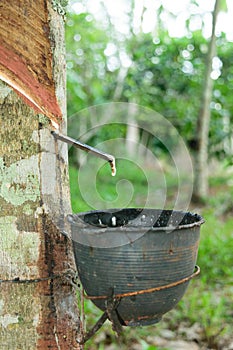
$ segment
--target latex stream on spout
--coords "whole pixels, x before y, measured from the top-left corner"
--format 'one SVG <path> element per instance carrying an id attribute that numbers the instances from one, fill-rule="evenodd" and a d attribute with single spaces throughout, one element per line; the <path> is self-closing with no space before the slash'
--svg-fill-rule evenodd
<path id="1" fill-rule="evenodd" d="M 115 176 L 116 174 L 116 168 L 115 161 L 115 157 L 107 153 L 101 151 L 93 147 L 86 144 L 80 142 L 72 138 L 59 133 L 54 131 L 51 132 L 54 137 L 59 140 L 75 146 L 76 147 L 92 154 L 109 162 L 111 167 L 112 176 Z"/>

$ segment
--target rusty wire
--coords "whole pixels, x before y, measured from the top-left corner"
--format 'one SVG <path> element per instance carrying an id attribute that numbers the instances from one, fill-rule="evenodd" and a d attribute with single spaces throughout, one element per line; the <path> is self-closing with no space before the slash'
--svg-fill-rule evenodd
<path id="1" fill-rule="evenodd" d="M 128 297 L 145 294 L 151 293 L 174 287 L 189 281 L 190 280 L 195 277 L 200 273 L 200 268 L 197 264 L 195 267 L 195 272 L 194 272 L 189 276 L 182 279 L 178 281 L 170 283 L 166 285 L 151 288 L 137 291 L 135 291 L 124 293 L 115 294 L 114 298 L 121 298 Z M 91 300 L 107 299 L 109 297 L 107 296 L 93 296 L 85 295 L 85 298 Z"/>
<path id="2" fill-rule="evenodd" d="M 41 282 L 65 277 L 69 279 L 71 278 L 73 282 L 73 284 L 76 284 L 75 281 L 77 274 L 75 271 L 69 269 L 62 273 L 58 274 L 53 274 L 49 276 L 45 277 L 40 277 L 32 279 L 21 279 L 18 277 L 13 278 L 15 279 L 3 279 L 5 280 L 0 279 L 0 284 L 5 283 L 11 283 L 26 284 L 37 283 Z"/>

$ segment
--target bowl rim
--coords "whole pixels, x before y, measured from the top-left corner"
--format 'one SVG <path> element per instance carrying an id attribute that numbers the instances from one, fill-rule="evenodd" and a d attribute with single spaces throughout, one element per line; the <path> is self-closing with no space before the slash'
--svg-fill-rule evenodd
<path id="1" fill-rule="evenodd" d="M 199 227 L 205 222 L 204 218 L 199 214 L 188 211 L 168 209 L 148 208 L 133 208 L 116 208 L 97 210 L 92 210 L 84 212 L 80 212 L 75 214 L 70 214 L 66 217 L 71 225 L 79 227 L 84 231 L 95 231 L 95 235 L 96 233 L 115 232 L 117 228 L 119 232 L 120 230 L 122 232 L 126 231 L 139 232 L 143 229 L 148 229 L 149 232 L 164 231 L 170 232 L 174 230 L 191 229 L 189 228 Z M 102 213 L 107 212 L 112 213 L 120 211 L 124 209 L 131 210 L 139 209 L 138 210 L 162 211 L 178 213 L 182 215 L 190 214 L 192 216 L 197 218 L 197 221 L 189 224 L 177 225 L 162 226 L 154 227 L 150 225 L 134 225 L 130 223 L 120 226 L 110 227 L 112 226 L 101 227 L 97 225 L 87 223 L 82 220 L 81 216 L 89 214 L 98 213 Z"/>

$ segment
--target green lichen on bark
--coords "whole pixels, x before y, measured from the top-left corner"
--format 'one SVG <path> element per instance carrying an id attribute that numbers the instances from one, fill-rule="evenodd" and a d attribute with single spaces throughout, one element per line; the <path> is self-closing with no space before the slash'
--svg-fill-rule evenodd
<path id="1" fill-rule="evenodd" d="M 39 203 L 38 201 L 32 202 L 28 202 L 28 201 L 24 203 L 20 206 L 13 206 L 15 205 L 9 203 L 4 199 L 0 196 L 0 219 L 9 215 L 14 216 L 20 216 L 22 219 L 21 223 L 16 222 L 18 223 L 16 224 L 21 227 L 21 230 L 28 231 L 35 231 L 36 229 L 36 218 L 32 219 L 35 212 L 38 207 Z M 30 221 L 29 223 L 29 219 L 30 217 Z"/>
<path id="2" fill-rule="evenodd" d="M 16 277 L 25 278 L 29 275 L 34 276 L 38 275 L 37 261 L 39 256 L 39 251 L 38 246 L 40 245 L 39 236 L 34 232 L 18 230 L 21 228 L 17 222 L 17 218 L 13 216 L 7 216 L 5 217 L 0 217 L 0 259 L 1 263 L 0 268 L 0 275 L 2 279 L 12 279 Z"/>
<path id="3" fill-rule="evenodd" d="M 32 134 L 34 130 L 38 129 L 38 118 L 34 111 L 24 104 L 23 105 L 20 97 L 16 97 L 14 92 L 7 90 L 4 83 L 0 81 L 0 88 L 6 92 L 2 97 L 3 103 L 1 104 L 0 117 L 0 137 L 1 141 L 0 150 L 0 155 L 3 159 L 5 167 L 24 158 L 28 158 L 32 155 L 38 154 L 39 149 L 39 145 L 33 141 Z"/>
<path id="4" fill-rule="evenodd" d="M 36 285 L 31 284 L 27 285 L 12 284 L 10 288 L 6 285 L 1 286 L 0 305 L 0 350 L 7 349 L 11 350 L 16 349 L 31 350 L 36 348 L 36 345 L 38 336 L 35 329 L 39 319 L 39 312 L 37 302 L 35 295 Z M 27 330 L 25 333 L 25 325 L 27 325 Z"/>
<path id="5" fill-rule="evenodd" d="M 42 126 L 47 127 L 50 125 L 50 119 L 46 116 L 42 114 L 40 114 L 38 115 L 39 119 L 40 127 Z"/>
<path id="6" fill-rule="evenodd" d="M 3 158 L 0 157 L 0 196 L 7 202 L 15 206 L 19 206 L 28 201 L 32 201 L 35 202 L 39 197 L 40 193 L 39 174 L 39 167 L 35 165 L 38 164 L 38 156 L 33 156 L 27 159 L 23 159 L 17 162 L 12 164 L 8 167 L 5 166 Z"/>
<path id="7" fill-rule="evenodd" d="M 33 140 L 33 136 L 39 125 L 38 116 L 4 83 L 0 81 L 0 209 L 0 279 L 7 280 L 18 278 L 28 278 L 38 275 L 37 261 L 39 256 L 40 238 L 36 231 L 37 225 L 34 213 L 40 204 L 40 187 L 39 154 L 40 150 L 39 143 Z M 35 284 L 26 285 L 15 283 L 5 282 L 0 285 L 0 349 L 36 349 L 37 338 L 36 325 L 39 319 L 38 301 L 35 297 L 37 288 Z"/>
<path id="8" fill-rule="evenodd" d="M 0 104 L 3 104 L 6 97 L 10 94 L 11 90 L 11 88 L 4 83 L 0 81 Z"/>
<path id="9" fill-rule="evenodd" d="M 57 12 L 58 12 L 59 15 L 64 16 L 66 15 L 66 8 L 67 6 L 69 1 L 67 0 L 51 0 L 51 4 L 53 9 Z"/>

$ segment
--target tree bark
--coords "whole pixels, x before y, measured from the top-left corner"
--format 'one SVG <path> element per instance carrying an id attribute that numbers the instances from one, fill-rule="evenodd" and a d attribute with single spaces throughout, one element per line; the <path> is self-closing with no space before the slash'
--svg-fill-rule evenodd
<path id="1" fill-rule="evenodd" d="M 213 88 L 213 81 L 211 77 L 212 65 L 213 58 L 216 54 L 216 39 L 215 34 L 217 18 L 219 12 L 220 4 L 220 0 L 216 0 L 215 5 L 213 12 L 212 27 L 212 32 L 211 37 L 209 43 L 208 52 L 206 60 L 206 67 L 203 86 L 201 101 L 201 106 L 197 122 L 197 150 L 195 162 L 195 172 L 194 183 L 193 200 L 199 202 L 203 200 L 208 194 L 208 149 L 209 127 L 211 115 L 210 106 Z"/>
<path id="2" fill-rule="evenodd" d="M 0 342 L 0 349 L 8 350 L 19 349 L 29 350 L 36 349 L 83 349 L 76 341 L 82 334 L 76 299 L 76 292 L 72 282 L 76 275 L 76 271 L 66 215 L 71 212 L 69 188 L 67 147 L 59 141 L 55 141 L 50 133 L 50 125 L 48 119 L 43 115 L 37 115 L 17 94 L 1 81 L 0 88 L 0 193 Z M 50 20 L 50 33 L 51 47 L 53 54 L 53 76 L 55 84 L 57 98 L 64 117 L 66 113 L 64 29 L 62 18 L 51 7 L 48 2 L 48 13 Z"/>
<path id="3" fill-rule="evenodd" d="M 0 78 L 14 88 L 25 100 L 29 104 L 33 106 L 36 110 L 49 116 L 55 123 L 59 123 L 62 118 L 62 114 L 56 98 L 53 73 L 52 54 L 51 41 L 49 36 L 51 27 L 49 23 L 48 5 L 48 1 L 39 0 L 35 2 L 28 0 L 20 1 L 8 0 L 1 0 L 0 5 L 0 68 Z M 59 5 L 59 0 L 53 0 L 54 7 Z"/>

